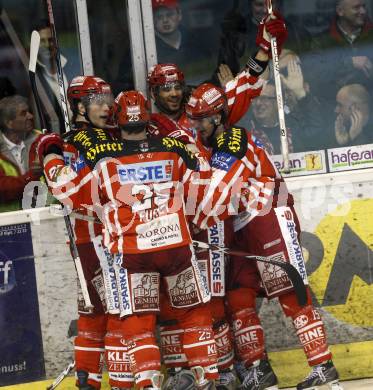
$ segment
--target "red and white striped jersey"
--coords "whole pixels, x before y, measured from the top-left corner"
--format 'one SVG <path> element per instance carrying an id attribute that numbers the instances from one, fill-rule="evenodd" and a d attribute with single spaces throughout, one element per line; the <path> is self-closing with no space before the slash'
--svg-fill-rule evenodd
<path id="1" fill-rule="evenodd" d="M 287 190 L 285 182 L 269 156 L 260 143 L 250 132 L 243 128 L 234 127 L 215 138 L 213 146 L 213 154 L 211 159 L 212 175 L 211 183 L 203 200 L 199 205 L 193 222 L 202 227 L 209 226 L 216 221 L 225 219 L 229 216 L 240 214 L 238 218 L 242 219 L 241 223 L 237 222 L 235 227 L 237 231 L 237 225 L 243 226 L 260 213 L 264 213 L 269 208 L 279 205 L 293 205 L 293 199 Z"/>
<path id="2" fill-rule="evenodd" d="M 102 209 L 101 219 L 105 227 L 104 235 L 105 243 L 112 253 L 143 253 L 163 250 L 190 244 L 191 240 L 186 217 L 188 210 L 194 214 L 196 205 L 202 199 L 204 186 L 209 182 L 211 170 L 207 161 L 190 154 L 184 143 L 172 138 L 152 139 L 141 141 L 115 141 L 98 133 L 99 129 L 91 129 L 82 135 L 77 146 L 80 154 L 74 169 L 70 166 L 66 167 L 61 158 L 47 156 L 45 160 L 45 173 L 49 184 L 55 197 L 65 204 L 70 204 L 73 208 L 86 207 L 87 188 L 89 188 L 90 205 Z"/>
<path id="3" fill-rule="evenodd" d="M 78 219 L 73 219 L 72 221 L 74 229 L 76 243 L 79 244 L 91 242 L 93 238 L 97 236 L 102 234 L 102 224 L 84 220 Z M 77 149 L 71 142 L 72 138 L 81 130 L 88 127 L 85 126 L 75 130 L 74 132 L 70 132 L 64 136 L 64 141 L 63 150 L 64 160 L 66 165 L 74 165 L 79 157 L 79 153 Z M 96 217 L 96 214 L 93 210 L 93 204 L 91 208 L 88 207 L 91 201 L 90 192 L 90 188 L 86 188 L 81 192 L 87 195 L 84 201 L 86 207 L 82 208 L 77 211 L 83 215 L 87 215 L 92 217 Z"/>
<path id="4" fill-rule="evenodd" d="M 228 117 L 227 126 L 232 126 L 238 122 L 247 112 L 253 99 L 259 96 L 265 83 L 263 79 L 250 75 L 249 70 L 244 70 L 238 74 L 235 78 L 227 83 L 225 87 L 225 93 L 227 98 L 228 108 Z"/>

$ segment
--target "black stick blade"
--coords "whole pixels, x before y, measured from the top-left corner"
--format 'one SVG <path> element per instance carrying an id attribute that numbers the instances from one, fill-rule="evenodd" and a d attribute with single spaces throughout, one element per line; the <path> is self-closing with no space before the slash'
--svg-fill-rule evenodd
<path id="1" fill-rule="evenodd" d="M 286 272 L 288 277 L 292 283 L 299 305 L 303 307 L 307 305 L 308 298 L 307 295 L 307 290 L 301 276 L 295 267 L 289 263 L 285 262 L 282 262 L 274 260 L 267 260 L 256 258 L 257 261 L 259 261 L 272 264 L 281 268 Z"/>

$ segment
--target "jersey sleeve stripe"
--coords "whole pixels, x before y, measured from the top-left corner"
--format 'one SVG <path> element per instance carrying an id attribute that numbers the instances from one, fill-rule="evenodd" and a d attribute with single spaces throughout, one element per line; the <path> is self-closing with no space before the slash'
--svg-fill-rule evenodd
<path id="1" fill-rule="evenodd" d="M 81 180 L 75 171 L 73 176 L 70 176 L 69 180 L 65 180 L 65 177 L 62 182 L 58 180 L 57 183 L 51 182 L 48 183 L 52 190 L 54 198 L 55 196 L 58 200 L 62 201 L 78 193 L 81 189 L 83 187 L 88 183 L 89 183 L 93 176 L 92 172 L 88 172 Z M 78 184 L 70 185 L 74 183 L 74 179 L 78 178 L 80 179 Z M 64 187 L 68 184 L 68 189 L 64 191 Z"/>
<path id="2" fill-rule="evenodd" d="M 101 166 L 102 166 L 102 172 L 104 183 L 105 189 L 106 187 L 106 192 L 110 200 L 111 201 L 109 206 L 110 208 L 113 213 L 113 218 L 116 230 L 116 232 L 119 237 L 118 246 L 119 248 L 123 248 L 123 231 L 122 226 L 119 220 L 118 211 L 118 207 L 116 199 L 114 197 L 111 185 L 111 181 L 109 175 L 107 164 L 107 161 L 104 161 Z M 110 220 L 110 215 L 109 218 Z"/>

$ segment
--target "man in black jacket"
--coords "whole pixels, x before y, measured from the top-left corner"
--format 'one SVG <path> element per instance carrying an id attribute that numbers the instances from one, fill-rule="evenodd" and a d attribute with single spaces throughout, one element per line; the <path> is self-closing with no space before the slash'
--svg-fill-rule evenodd
<path id="1" fill-rule="evenodd" d="M 33 29 L 39 32 L 40 36 L 40 45 L 36 70 L 36 74 L 40 82 L 38 82 L 38 89 L 41 94 L 41 98 L 47 122 L 47 129 L 56 132 L 64 132 L 64 119 L 59 99 L 59 88 L 57 74 L 57 64 L 56 60 L 57 52 L 52 36 L 52 32 L 48 20 L 43 19 L 36 24 Z M 67 61 L 65 57 L 61 56 L 61 64 L 63 68 Z M 67 80 L 65 74 L 63 74 L 64 80 L 64 84 L 67 85 Z M 42 94 L 45 92 L 46 96 Z"/>

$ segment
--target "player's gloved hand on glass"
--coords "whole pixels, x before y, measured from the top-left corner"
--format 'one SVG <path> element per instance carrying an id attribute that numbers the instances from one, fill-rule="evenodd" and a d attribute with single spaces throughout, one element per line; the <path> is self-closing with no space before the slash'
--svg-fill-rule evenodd
<path id="1" fill-rule="evenodd" d="M 272 37 L 276 38 L 278 53 L 280 55 L 284 44 L 287 38 L 288 34 L 284 18 L 282 16 L 278 11 L 273 11 L 273 13 L 265 17 L 258 26 L 258 30 L 256 40 L 256 45 L 260 47 L 271 59 L 271 43 L 270 41 Z"/>

